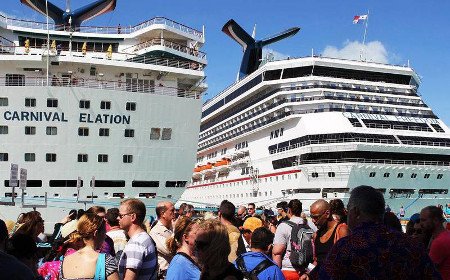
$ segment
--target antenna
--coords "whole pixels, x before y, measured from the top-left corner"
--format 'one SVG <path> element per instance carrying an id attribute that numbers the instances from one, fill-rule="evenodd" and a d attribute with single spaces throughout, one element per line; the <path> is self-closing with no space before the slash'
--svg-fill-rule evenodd
<path id="1" fill-rule="evenodd" d="M 66 0 L 66 11 L 65 9 L 66 13 L 69 13 L 71 11 L 70 4 L 70 0 Z"/>
<path id="2" fill-rule="evenodd" d="M 252 38 L 254 39 L 256 35 L 256 25 L 255 23 L 252 34 Z"/>

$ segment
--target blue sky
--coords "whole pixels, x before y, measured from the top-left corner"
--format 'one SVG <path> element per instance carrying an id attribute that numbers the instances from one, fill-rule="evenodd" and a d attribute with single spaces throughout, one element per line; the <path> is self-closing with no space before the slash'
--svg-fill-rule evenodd
<path id="1" fill-rule="evenodd" d="M 89 25 L 133 25 L 156 16 L 163 16 L 197 29 L 206 28 L 206 44 L 203 49 L 208 55 L 208 65 L 206 72 L 209 89 L 205 98 L 211 98 L 235 80 L 241 58 L 241 47 L 220 31 L 224 23 L 232 17 L 250 33 L 256 23 L 256 38 L 263 38 L 293 26 L 298 26 L 303 28 L 296 36 L 270 46 L 270 48 L 280 54 L 295 57 L 310 55 L 313 48 L 316 54 L 327 54 L 340 55 L 352 53 L 359 46 L 354 41 L 362 41 L 363 25 L 352 25 L 353 15 L 370 13 L 367 41 L 372 55 L 376 59 L 402 65 L 409 63 L 423 79 L 419 91 L 425 101 L 446 124 L 450 126 L 450 103 L 448 95 L 450 79 L 450 1 L 435 0 L 419 1 L 397 0 L 393 1 L 333 0 L 277 0 L 230 0 L 226 1 L 204 0 L 144 0 L 119 0 L 115 11 L 85 23 Z M 7 14 L 30 19 L 43 20 L 45 19 L 16 0 L 4 0 L 0 9 Z M 90 0 L 72 0 L 72 9 L 90 2 Z M 65 6 L 65 0 L 52 0 L 60 6 Z"/>

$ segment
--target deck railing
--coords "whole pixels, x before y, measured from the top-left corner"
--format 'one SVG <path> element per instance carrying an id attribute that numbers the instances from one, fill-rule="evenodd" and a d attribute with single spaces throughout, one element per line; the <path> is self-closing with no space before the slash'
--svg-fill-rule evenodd
<path id="1" fill-rule="evenodd" d="M 432 166 L 450 166 L 450 162 L 444 161 L 434 161 L 412 160 L 402 160 L 380 159 L 354 158 L 344 158 L 342 159 L 331 159 L 309 160 L 300 160 L 298 165 L 309 164 L 337 163 L 344 163 L 348 162 L 357 163 L 383 164 L 396 165 L 398 164 L 403 165 Z"/>
<path id="2" fill-rule="evenodd" d="M 76 30 L 71 30 L 70 26 L 64 25 L 56 25 L 53 23 L 49 23 L 48 26 L 49 30 L 70 32 L 71 31 L 86 33 L 111 34 L 130 34 L 155 24 L 162 24 L 173 28 L 188 34 L 193 35 L 199 38 L 203 39 L 203 32 L 197 30 L 164 17 L 156 17 L 133 26 L 81 26 L 76 28 Z M 10 26 L 43 30 L 47 30 L 47 24 L 48 23 L 10 18 L 0 14 L 0 22 L 3 22 Z"/>
<path id="3" fill-rule="evenodd" d="M 128 51 L 132 52 L 136 52 L 143 49 L 154 46 L 162 46 L 166 47 L 197 57 L 202 59 L 206 59 L 206 54 L 203 52 L 194 49 L 165 39 L 158 38 L 154 38 L 149 40 L 135 45 L 127 48 L 122 51 L 126 52 Z"/>
<path id="4" fill-rule="evenodd" d="M 60 78 L 55 76 L 53 77 L 49 77 L 48 82 L 48 86 L 55 87 L 87 88 L 93 89 L 112 90 L 130 92 L 144 93 L 160 95 L 174 96 L 178 97 L 200 99 L 202 93 L 199 91 L 190 91 L 173 87 L 157 86 L 153 86 L 136 83 L 130 83 L 119 81 L 111 81 L 98 79 L 68 78 Z M 47 78 L 45 77 L 16 76 L 8 78 L 0 77 L 0 87 L 4 86 L 9 87 L 35 86 L 39 87 L 43 87 L 47 86 Z"/>

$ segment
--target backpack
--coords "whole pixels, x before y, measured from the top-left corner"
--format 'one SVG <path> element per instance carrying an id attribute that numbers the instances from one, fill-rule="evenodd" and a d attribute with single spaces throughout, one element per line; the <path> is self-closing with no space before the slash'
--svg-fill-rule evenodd
<path id="1" fill-rule="evenodd" d="M 302 224 L 297 224 L 291 221 L 284 222 L 291 226 L 290 246 L 291 244 L 290 260 L 294 268 L 298 271 L 305 269 L 309 264 L 313 262 L 313 231 L 308 225 Z"/>
<path id="2" fill-rule="evenodd" d="M 273 263 L 273 262 L 268 259 L 266 259 L 260 262 L 253 270 L 249 271 L 247 271 L 244 260 L 243 256 L 241 254 L 236 261 L 237 268 L 243 273 L 244 277 L 244 279 L 251 280 L 258 280 L 257 276 L 263 271 L 268 268 L 276 264 Z"/>

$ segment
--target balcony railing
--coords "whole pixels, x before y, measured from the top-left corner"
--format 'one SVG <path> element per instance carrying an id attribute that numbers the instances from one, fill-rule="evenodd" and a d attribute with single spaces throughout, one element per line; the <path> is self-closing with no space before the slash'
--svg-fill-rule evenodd
<path id="1" fill-rule="evenodd" d="M 144 93 L 189 98 L 200 99 L 202 93 L 198 91 L 189 91 L 177 88 L 160 86 L 153 86 L 136 83 L 129 83 L 118 81 L 113 81 L 76 78 L 61 78 L 53 76 L 55 77 L 49 77 L 48 82 L 48 86 L 55 87 L 87 88 L 93 89 L 110 90 Z M 47 86 L 47 77 L 26 77 L 0 78 L 0 87 L 4 86 L 9 87 L 16 87 L 27 86 L 31 87 L 35 86 L 39 87 L 43 87 Z"/>
<path id="2" fill-rule="evenodd" d="M 307 164 L 340 163 L 352 162 L 353 163 L 364 163 L 377 164 L 398 165 L 396 164 L 403 165 L 430 166 L 450 166 L 450 162 L 444 161 L 434 161 L 412 160 L 402 160 L 382 159 L 378 159 L 356 158 L 343 158 L 341 159 L 331 159 L 309 160 L 300 160 L 298 164 L 299 165 Z"/>
<path id="3" fill-rule="evenodd" d="M 162 17 L 156 17 L 141 23 L 134 26 L 109 26 L 105 27 L 91 26 L 83 26 L 79 27 L 75 30 L 71 30 L 70 26 L 60 25 L 56 25 L 53 23 L 48 23 L 48 29 L 56 31 L 64 31 L 68 32 L 72 31 L 86 33 L 109 34 L 130 34 L 138 31 L 155 24 L 162 24 L 183 32 L 197 37 L 201 39 L 204 37 L 203 32 L 197 30 L 169 19 Z M 0 14 L 0 22 L 3 22 L 10 26 L 34 29 L 47 30 L 47 23 L 10 18 Z"/>
<path id="4" fill-rule="evenodd" d="M 206 54 L 193 48 L 190 48 L 186 46 L 167 40 L 159 38 L 155 38 L 138 44 L 127 48 L 122 51 L 127 52 L 127 51 L 136 52 L 143 49 L 154 46 L 162 46 L 170 48 L 174 50 L 178 51 L 197 57 L 201 59 L 206 59 Z"/>

